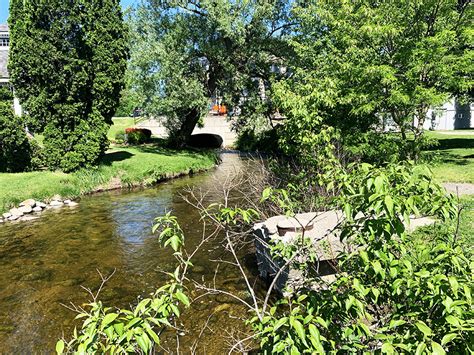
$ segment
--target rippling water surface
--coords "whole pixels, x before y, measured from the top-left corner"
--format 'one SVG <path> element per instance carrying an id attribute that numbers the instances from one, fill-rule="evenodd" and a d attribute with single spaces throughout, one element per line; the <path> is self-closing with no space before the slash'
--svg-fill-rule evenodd
<path id="1" fill-rule="evenodd" d="M 62 305 L 72 303 L 80 305 L 88 301 L 89 297 L 80 286 L 96 289 L 100 283 L 97 269 L 106 274 L 116 270 L 115 274 L 101 293 L 100 299 L 109 305 L 124 307 L 136 302 L 138 296 L 146 296 L 168 279 L 160 270 L 169 271 L 174 270 L 175 261 L 170 251 L 160 248 L 157 238 L 151 234 L 152 220 L 170 209 L 177 215 L 186 235 L 187 248 L 191 248 L 199 242 L 202 234 L 198 213 L 180 198 L 186 187 L 193 186 L 207 190 L 213 188 L 228 175 L 238 174 L 244 164 L 247 171 L 250 167 L 236 154 L 227 153 L 222 156 L 223 162 L 216 170 L 200 175 L 174 180 L 146 190 L 110 192 L 82 198 L 77 209 L 48 210 L 36 221 L 0 225 L 0 353 L 12 353 L 51 352 L 57 339 L 72 332 L 73 327 L 79 325 L 73 321 L 75 314 Z M 201 298 L 181 317 L 187 332 L 180 339 L 181 350 L 186 353 L 200 335 L 198 353 L 222 353 L 227 345 L 226 336 L 242 330 L 241 317 L 245 309 L 224 296 L 213 295 Z M 194 260 L 195 266 L 191 278 L 208 281 L 213 280 L 216 264 L 210 260 L 222 257 L 223 249 L 216 240 L 201 250 Z M 234 266 L 222 264 L 216 280 L 217 286 L 236 292 L 245 293 L 243 282 Z M 255 275 L 255 262 L 251 251 L 243 251 L 242 258 L 250 275 Z M 174 347 L 175 334 L 165 334 L 163 346 Z M 207 203 L 219 197 L 211 192 L 206 198 Z M 258 174 L 256 169 L 247 173 Z"/>

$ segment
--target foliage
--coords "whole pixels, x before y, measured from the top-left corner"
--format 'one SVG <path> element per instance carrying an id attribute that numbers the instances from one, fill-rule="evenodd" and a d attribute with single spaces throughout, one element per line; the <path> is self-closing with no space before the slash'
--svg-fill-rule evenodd
<path id="1" fill-rule="evenodd" d="M 236 148 L 241 151 L 255 152 L 276 153 L 279 151 L 278 140 L 278 132 L 276 128 L 260 132 L 256 132 L 252 129 L 244 129 L 238 133 L 238 137 L 236 143 Z"/>
<path id="2" fill-rule="evenodd" d="M 120 144 L 122 144 L 126 142 L 127 138 L 125 131 L 117 131 L 115 135 L 115 143 Z"/>
<path id="3" fill-rule="evenodd" d="M 13 94 L 11 90 L 7 87 L 1 86 L 0 89 L 0 103 L 6 102 L 10 104 L 11 106 L 13 103 Z"/>
<path id="4" fill-rule="evenodd" d="M 443 222 L 451 219 L 457 213 L 452 200 L 446 196 L 443 189 L 432 181 L 430 173 L 419 167 L 390 165 L 385 168 L 376 169 L 368 164 L 358 166 L 349 174 L 340 174 L 336 180 L 340 190 L 339 204 L 345 212 L 345 219 L 339 229 L 341 236 L 352 248 L 340 255 L 336 281 L 325 288 L 315 291 L 305 288 L 297 290 L 294 296 L 277 301 L 262 317 L 255 317 L 249 321 L 261 343 L 263 353 L 296 353 L 311 352 L 351 353 L 380 351 L 384 353 L 432 353 L 441 354 L 448 352 L 461 353 L 469 350 L 474 338 L 473 305 L 471 294 L 474 286 L 473 274 L 474 266 L 460 247 L 453 232 L 432 235 L 430 240 L 420 240 L 408 233 L 407 226 L 411 215 L 437 215 Z M 324 282 L 317 277 L 307 280 L 309 284 Z M 285 252 L 284 248 L 276 248 L 279 255 Z M 312 248 L 310 243 L 306 248 Z"/>
<path id="5" fill-rule="evenodd" d="M 257 1 L 235 2 L 224 0 L 211 1 L 205 0 L 172 2 L 147 1 L 138 7 L 132 22 L 135 35 L 132 56 L 132 67 L 136 80 L 135 86 L 145 99 L 143 108 L 145 112 L 155 117 L 164 116 L 164 123 L 170 134 L 170 139 L 177 145 L 184 145 L 201 117 L 209 111 L 209 98 L 223 99 L 225 105 L 242 114 L 249 111 L 244 108 L 245 104 L 251 101 L 269 106 L 271 102 L 265 99 L 265 85 L 271 85 L 271 78 L 281 75 L 272 71 L 272 64 L 279 63 L 286 49 L 283 38 L 291 26 L 287 19 L 291 6 L 284 1 L 261 2 Z M 263 113 L 272 110 L 258 110 Z"/>
<path id="6" fill-rule="evenodd" d="M 26 134 L 24 125 L 20 118 L 14 115 L 11 103 L 5 102 L 0 102 L 0 172 L 19 172 L 27 170 L 31 168 L 32 148 Z"/>
<path id="7" fill-rule="evenodd" d="M 85 319 L 79 332 L 75 328 L 72 340 L 68 342 L 61 340 L 56 343 L 56 350 L 58 354 L 72 352 L 85 353 L 96 352 L 114 354 L 142 352 L 146 354 L 152 352 L 155 346 L 160 344 L 159 334 L 167 327 L 173 328 L 172 320 L 179 317 L 181 313 L 179 306 L 189 306 L 190 302 L 184 292 L 183 280 L 185 276 L 181 273 L 187 269 L 180 265 L 174 272 L 167 274 L 172 278 L 169 283 L 161 287 L 149 298 L 142 299 L 133 309 L 114 309 L 110 307 L 106 307 L 94 297 L 94 301 L 81 310 L 76 319 Z M 169 213 L 164 216 L 157 218 L 153 230 L 163 229 L 158 239 L 163 247 L 170 245 L 175 253 L 180 255 L 184 244 L 184 235 L 175 218 Z"/>
<path id="8" fill-rule="evenodd" d="M 394 163 L 405 160 L 412 150 L 415 143 L 420 150 L 426 150 L 435 146 L 437 141 L 425 135 L 419 138 L 416 143 L 412 140 L 405 139 L 400 135 L 396 133 L 382 133 L 369 131 L 365 133 L 358 132 L 354 134 L 346 134 L 342 139 L 342 145 L 344 152 L 346 161 L 359 161 L 369 163 L 378 166 L 382 166 L 388 163 Z M 422 158 L 426 160 L 427 156 L 425 153 Z"/>
<path id="9" fill-rule="evenodd" d="M 43 134 L 47 166 L 51 169 L 59 169 L 70 171 L 97 163 L 108 147 L 107 132 L 118 103 L 128 56 L 126 34 L 126 28 L 123 22 L 119 0 L 109 0 L 97 2 L 86 2 L 77 0 L 66 3 L 62 1 L 37 2 L 18 0 L 10 1 L 10 24 L 11 40 L 9 70 L 15 91 L 28 114 L 27 123 L 30 130 Z"/>
<path id="10" fill-rule="evenodd" d="M 125 139 L 126 143 L 133 145 L 137 145 L 145 143 L 149 141 L 151 137 L 151 131 L 147 129 L 139 128 L 129 128 L 125 129 Z"/>
<path id="11" fill-rule="evenodd" d="M 401 0 L 376 3 L 367 0 L 352 2 L 341 1 L 319 1 L 297 7 L 294 12 L 298 30 L 291 41 L 295 54 L 291 67 L 293 74 L 290 79 L 276 85 L 275 91 L 278 102 L 288 102 L 291 107 L 281 107 L 285 114 L 289 112 L 289 120 L 303 121 L 290 124 L 305 130 L 319 131 L 321 124 L 334 125 L 334 117 L 339 117 L 340 122 L 335 125 L 344 130 L 368 130 L 370 125 L 388 117 L 396 124 L 405 140 L 415 118 L 414 136 L 415 142 L 422 133 L 422 126 L 429 108 L 443 104 L 453 94 L 472 90 L 472 64 L 473 54 L 471 46 L 473 33 L 470 25 L 474 11 L 467 1 L 448 0 L 444 1 L 426 0 L 416 2 Z M 307 110 L 311 115 L 294 115 L 295 110 Z M 308 124 L 315 120 L 311 114 L 319 117 L 312 127 Z M 418 151 L 415 143 L 413 152 L 416 156 Z M 342 121 L 355 122 L 347 126 Z"/>

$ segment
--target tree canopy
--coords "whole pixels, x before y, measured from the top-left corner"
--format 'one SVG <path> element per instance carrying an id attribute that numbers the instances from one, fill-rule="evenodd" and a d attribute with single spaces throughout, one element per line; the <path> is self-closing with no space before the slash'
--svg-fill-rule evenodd
<path id="1" fill-rule="evenodd" d="M 204 0 L 198 1 L 163 2 L 149 1 L 137 7 L 133 21 L 135 38 L 132 54 L 132 67 L 136 74 L 136 84 L 146 99 L 144 106 L 146 112 L 151 115 L 165 117 L 165 123 L 175 144 L 180 145 L 186 142 L 202 115 L 208 111 L 209 98 L 219 96 L 234 109 L 245 114 L 248 101 L 256 98 L 258 103 L 271 104 L 265 97 L 265 91 L 275 74 L 272 70 L 272 64 L 278 63 L 281 57 L 288 49 L 283 39 L 290 29 L 289 15 L 290 7 L 287 2 L 278 0 L 265 2 L 249 1 Z"/>

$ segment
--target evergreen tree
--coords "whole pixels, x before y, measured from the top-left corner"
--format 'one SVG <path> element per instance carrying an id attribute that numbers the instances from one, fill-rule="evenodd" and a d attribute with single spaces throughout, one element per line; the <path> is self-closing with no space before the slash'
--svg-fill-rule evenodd
<path id="1" fill-rule="evenodd" d="M 9 63 L 9 69 L 13 86 L 27 113 L 27 122 L 30 130 L 44 134 L 45 162 L 50 169 L 60 168 L 66 172 L 95 164 L 108 147 L 107 132 L 118 104 L 123 84 L 128 55 L 126 26 L 123 21 L 119 0 L 11 0 L 10 5 L 10 13 L 11 49 Z"/>

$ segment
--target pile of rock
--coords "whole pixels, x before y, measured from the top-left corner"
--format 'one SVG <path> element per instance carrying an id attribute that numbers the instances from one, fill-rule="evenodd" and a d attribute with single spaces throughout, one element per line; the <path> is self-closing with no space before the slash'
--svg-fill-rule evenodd
<path id="1" fill-rule="evenodd" d="M 20 203 L 18 207 L 10 209 L 9 212 L 4 213 L 0 218 L 0 223 L 10 221 L 29 221 L 37 219 L 39 214 L 45 210 L 55 208 L 59 208 L 65 206 L 72 207 L 76 207 L 78 203 L 68 199 L 62 200 L 60 196 L 56 196 L 48 203 L 38 201 L 31 199 L 26 200 Z"/>

